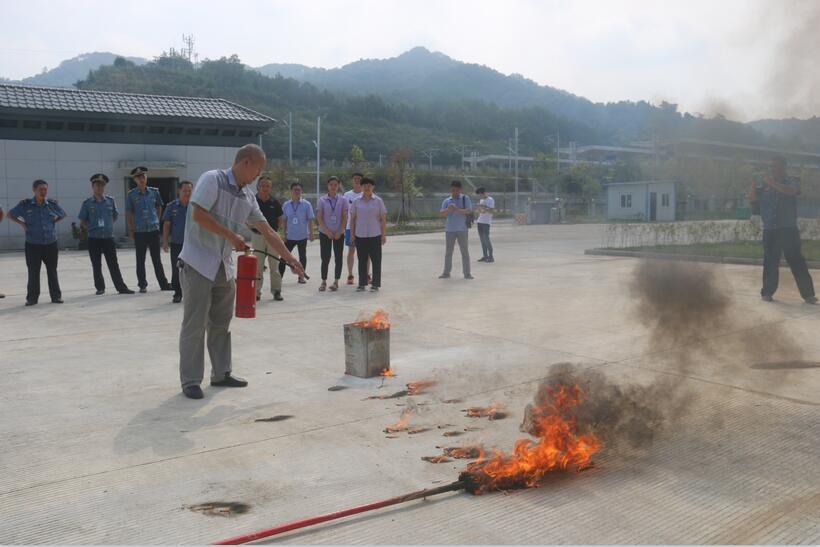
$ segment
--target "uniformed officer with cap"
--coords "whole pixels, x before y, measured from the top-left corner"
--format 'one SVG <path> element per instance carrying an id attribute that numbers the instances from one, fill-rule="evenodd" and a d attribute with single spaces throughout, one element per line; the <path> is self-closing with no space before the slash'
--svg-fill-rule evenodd
<path id="1" fill-rule="evenodd" d="M 114 224 L 118 218 L 118 212 L 114 198 L 103 193 L 109 179 L 104 173 L 97 173 L 90 177 L 93 195 L 83 202 L 78 216 L 82 227 L 88 231 L 88 251 L 92 265 L 94 282 L 97 296 L 105 293 L 105 282 L 102 272 L 102 258 L 104 255 L 112 281 L 117 291 L 121 294 L 134 294 L 134 291 L 127 287 L 122 277 L 118 263 L 114 233 Z"/>
<path id="2" fill-rule="evenodd" d="M 56 201 L 47 198 L 48 185 L 46 181 L 38 179 L 32 183 L 33 198 L 21 200 L 9 213 L 11 220 L 23 227 L 25 234 L 25 252 L 28 274 L 26 306 L 31 306 L 38 303 L 40 292 L 40 274 L 41 264 L 45 264 L 47 273 L 49 290 L 52 303 L 63 304 L 57 275 L 58 253 L 56 223 L 65 218 L 66 214 Z"/>
<path id="3" fill-rule="evenodd" d="M 137 186 L 126 195 L 126 204 L 128 237 L 134 239 L 136 250 L 136 266 L 138 282 L 140 293 L 145 293 L 147 286 L 145 267 L 145 261 L 146 249 L 150 252 L 155 274 L 161 290 L 170 291 L 172 288 L 165 275 L 160 252 L 160 224 L 161 210 L 164 204 L 157 188 L 147 186 L 147 168 L 140 166 L 133 168 L 130 174 Z"/>

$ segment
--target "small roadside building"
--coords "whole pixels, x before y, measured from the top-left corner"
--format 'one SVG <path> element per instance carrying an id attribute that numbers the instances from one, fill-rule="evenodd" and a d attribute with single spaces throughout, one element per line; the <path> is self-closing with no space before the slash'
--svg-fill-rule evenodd
<path id="1" fill-rule="evenodd" d="M 57 200 L 69 216 L 59 224 L 59 246 L 72 245 L 71 222 L 76 222 L 82 201 L 91 195 L 90 176 L 98 171 L 107 174 L 110 180 L 105 192 L 114 197 L 121 214 L 115 228 L 115 237 L 125 236 L 125 194 L 133 185 L 128 173 L 137 165 L 149 168 L 149 185 L 159 188 L 165 203 L 176 198 L 176 184 L 182 180 L 196 181 L 202 172 L 231 165 L 237 149 L 244 144 L 258 142 L 259 136 L 277 124 L 274 119 L 224 99 L 148 95 L 0 84 L 0 204 L 6 212 L 21 200 L 32 196 L 31 185 L 36 178 L 49 182 L 49 197 Z M 23 249 L 24 237 L 19 225 L 4 220 L 0 225 L 0 249 Z"/>
<path id="2" fill-rule="evenodd" d="M 606 185 L 607 207 L 607 220 L 655 221 L 674 221 L 676 217 L 676 181 L 643 181 L 612 183 Z"/>

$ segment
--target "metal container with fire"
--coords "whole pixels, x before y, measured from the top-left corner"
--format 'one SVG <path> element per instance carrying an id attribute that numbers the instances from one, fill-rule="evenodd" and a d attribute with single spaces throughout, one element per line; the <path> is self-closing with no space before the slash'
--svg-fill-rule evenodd
<path id="1" fill-rule="evenodd" d="M 369 320 L 361 321 L 344 325 L 345 359 L 345 374 L 363 378 L 383 376 L 389 373 L 390 367 L 390 337 L 390 325 L 386 313 L 378 309 Z"/>

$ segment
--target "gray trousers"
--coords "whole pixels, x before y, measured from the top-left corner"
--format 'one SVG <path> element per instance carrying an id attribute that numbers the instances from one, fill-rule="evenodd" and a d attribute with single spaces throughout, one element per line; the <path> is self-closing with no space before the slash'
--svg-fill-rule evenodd
<path id="1" fill-rule="evenodd" d="M 181 282 L 184 296 L 184 312 L 179 342 L 180 360 L 180 380 L 183 388 L 193 385 L 200 385 L 203 379 L 205 338 L 207 332 L 207 346 L 212 368 L 211 380 L 220 380 L 232 370 L 231 357 L 231 337 L 229 328 L 233 313 L 235 298 L 235 281 L 227 279 L 222 264 L 213 283 L 186 263 L 181 270 Z"/>
<path id="2" fill-rule="evenodd" d="M 278 270 L 279 266 L 279 262 L 273 258 L 264 254 L 256 253 L 257 261 L 257 270 L 256 295 L 260 296 L 262 292 L 264 281 L 264 272 L 266 259 L 268 264 L 269 275 L 272 294 L 282 289 L 282 278 Z M 255 250 L 259 250 L 275 256 L 279 254 L 273 250 L 261 234 L 252 233 L 252 245 Z"/>
<path id="3" fill-rule="evenodd" d="M 470 260 L 468 246 L 468 238 L 469 232 L 466 230 L 454 232 L 445 232 L 446 240 L 445 261 L 443 274 L 449 275 L 452 268 L 452 260 L 455 244 L 457 241 L 462 259 L 462 269 L 465 276 L 470 275 Z"/>

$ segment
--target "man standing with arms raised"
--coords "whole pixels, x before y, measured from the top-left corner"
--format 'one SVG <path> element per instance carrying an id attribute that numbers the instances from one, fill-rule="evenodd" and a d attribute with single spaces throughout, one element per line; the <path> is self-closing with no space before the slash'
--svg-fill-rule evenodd
<path id="1" fill-rule="evenodd" d="M 440 214 L 446 217 L 445 230 L 446 242 L 444 271 L 438 278 L 443 279 L 449 278 L 452 266 L 452 260 L 455 244 L 458 243 L 462 261 L 464 279 L 474 279 L 471 274 L 468 244 L 469 227 L 467 217 L 472 212 L 473 206 L 469 197 L 462 194 L 462 183 L 456 179 L 450 184 L 451 196 L 443 201 Z"/>
<path id="2" fill-rule="evenodd" d="M 763 229 L 763 242 L 764 259 L 761 297 L 763 301 L 771 302 L 778 287 L 781 256 L 784 256 L 793 274 L 801 296 L 807 304 L 816 304 L 818 300 L 815 293 L 812 279 L 801 251 L 801 242 L 797 222 L 797 198 L 801 193 L 799 179 L 786 175 L 787 159 L 781 155 L 771 159 L 768 172 L 760 182 L 753 182 L 748 195 L 750 201 L 759 203 Z"/>
<path id="3" fill-rule="evenodd" d="M 218 387 L 246 387 L 247 381 L 232 375 L 230 322 L 232 318 L 235 296 L 235 270 L 232 252 L 245 250 L 247 246 L 243 237 L 237 233 L 243 225 L 249 224 L 257 229 L 274 251 L 288 263 L 297 275 L 303 275 L 302 266 L 286 248 L 278 234 L 271 228 L 260 210 L 256 198 L 248 185 L 258 177 L 266 163 L 266 156 L 260 147 L 250 144 L 240 148 L 230 169 L 209 171 L 200 176 L 192 196 L 190 218 L 186 225 L 183 249 L 179 256 L 182 263 L 181 279 L 184 295 L 184 313 L 180 336 L 180 378 L 183 392 L 188 398 L 200 399 L 204 396 L 200 386 L 204 373 L 204 351 L 206 334 L 208 351 L 212 366 L 211 385 Z"/>
<path id="4" fill-rule="evenodd" d="M 131 172 L 131 176 L 137 186 L 126 194 L 126 204 L 128 237 L 134 239 L 136 251 L 136 269 L 140 294 L 147 292 L 147 284 L 145 268 L 145 260 L 146 250 L 149 251 L 157 280 L 161 290 L 168 291 L 173 290 L 166 278 L 161 260 L 160 247 L 160 221 L 163 202 L 158 189 L 147 186 L 147 167 L 136 167 Z"/>

